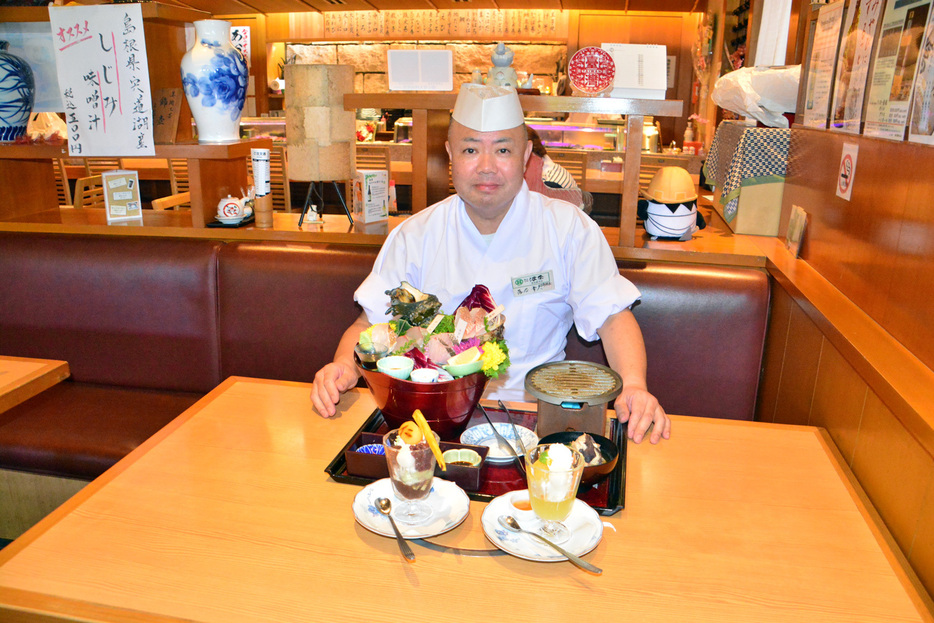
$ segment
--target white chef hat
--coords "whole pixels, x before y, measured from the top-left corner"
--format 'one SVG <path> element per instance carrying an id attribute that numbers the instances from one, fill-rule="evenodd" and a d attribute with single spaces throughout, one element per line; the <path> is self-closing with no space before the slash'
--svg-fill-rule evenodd
<path id="1" fill-rule="evenodd" d="M 524 123 L 524 115 L 515 88 L 466 83 L 461 86 L 452 115 L 454 120 L 471 129 L 482 132 L 489 132 L 505 130 L 517 127 Z"/>

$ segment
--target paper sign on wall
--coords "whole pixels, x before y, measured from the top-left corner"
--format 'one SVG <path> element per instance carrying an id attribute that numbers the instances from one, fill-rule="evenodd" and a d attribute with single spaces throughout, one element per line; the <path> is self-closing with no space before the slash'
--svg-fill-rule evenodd
<path id="1" fill-rule="evenodd" d="M 59 84 L 62 94 L 68 131 L 69 155 L 77 157 L 155 155 L 152 128 L 151 94 L 141 8 L 139 3 L 111 5 L 49 7 Z"/>
<path id="2" fill-rule="evenodd" d="M 841 25 L 844 13 L 844 1 L 840 0 L 820 8 L 807 76 L 806 94 L 803 123 L 806 127 L 825 128 L 828 122 L 828 113 L 833 82 L 834 63 L 836 59 Z"/>
<path id="3" fill-rule="evenodd" d="M 108 223 L 120 221 L 137 220 L 142 221 L 142 207 L 140 196 L 138 175 L 136 171 L 114 170 L 101 173 L 106 210 L 106 215 Z"/>
<path id="4" fill-rule="evenodd" d="M 843 147 L 837 181 L 836 195 L 848 201 L 850 200 L 855 179 L 855 174 L 858 151 L 858 144 L 843 143 Z"/>
<path id="5" fill-rule="evenodd" d="M 251 47 L 250 26 L 232 26 L 230 29 L 231 44 L 243 55 L 248 68 L 248 70 L 251 64 Z"/>

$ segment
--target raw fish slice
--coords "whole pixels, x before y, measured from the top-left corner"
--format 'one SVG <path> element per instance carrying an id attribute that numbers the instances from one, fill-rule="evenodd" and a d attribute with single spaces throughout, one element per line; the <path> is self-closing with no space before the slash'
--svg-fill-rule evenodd
<path id="1" fill-rule="evenodd" d="M 397 352 L 404 349 L 406 351 L 414 347 L 421 347 L 424 343 L 427 336 L 427 330 L 422 327 L 410 327 L 406 333 L 398 338 L 392 348 L 393 352 Z"/>
<path id="2" fill-rule="evenodd" d="M 430 360 L 434 363 L 441 365 L 445 364 L 451 356 L 455 354 L 453 349 L 454 337 L 454 333 L 440 333 L 430 337 L 426 346 L 425 352 Z"/>
<path id="3" fill-rule="evenodd" d="M 461 322 L 466 323 L 466 327 L 460 339 L 468 339 L 482 336 L 487 333 L 484 321 L 486 311 L 481 307 L 477 307 L 471 310 L 461 307 L 455 311 L 455 328 Z"/>

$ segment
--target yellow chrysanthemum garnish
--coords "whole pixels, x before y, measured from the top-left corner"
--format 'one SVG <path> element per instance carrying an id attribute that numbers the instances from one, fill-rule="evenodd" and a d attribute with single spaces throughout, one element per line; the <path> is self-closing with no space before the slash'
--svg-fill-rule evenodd
<path id="1" fill-rule="evenodd" d="M 504 343 L 491 341 L 482 345 L 483 352 L 481 358 L 483 364 L 481 369 L 489 378 L 495 378 L 509 366 L 508 351 Z"/>

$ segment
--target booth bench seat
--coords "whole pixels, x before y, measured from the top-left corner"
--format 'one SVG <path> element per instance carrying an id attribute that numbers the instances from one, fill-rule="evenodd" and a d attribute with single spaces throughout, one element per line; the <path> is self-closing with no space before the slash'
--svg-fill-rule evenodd
<path id="1" fill-rule="evenodd" d="M 85 480 L 96 477 L 230 375 L 311 382 L 317 369 L 330 361 L 343 331 L 361 312 L 351 296 L 372 266 L 378 249 L 366 246 L 204 240 L 2 232 L 0 236 L 0 354 L 66 360 L 70 366 L 72 378 L 0 415 L 0 469 Z M 757 269 L 682 265 L 631 265 L 619 269 L 642 290 L 642 300 L 635 308 L 648 347 L 648 385 L 669 412 L 741 419 L 753 419 L 769 305 L 769 286 L 766 272 Z M 567 358 L 605 362 L 600 345 L 582 343 L 571 329 Z"/>

